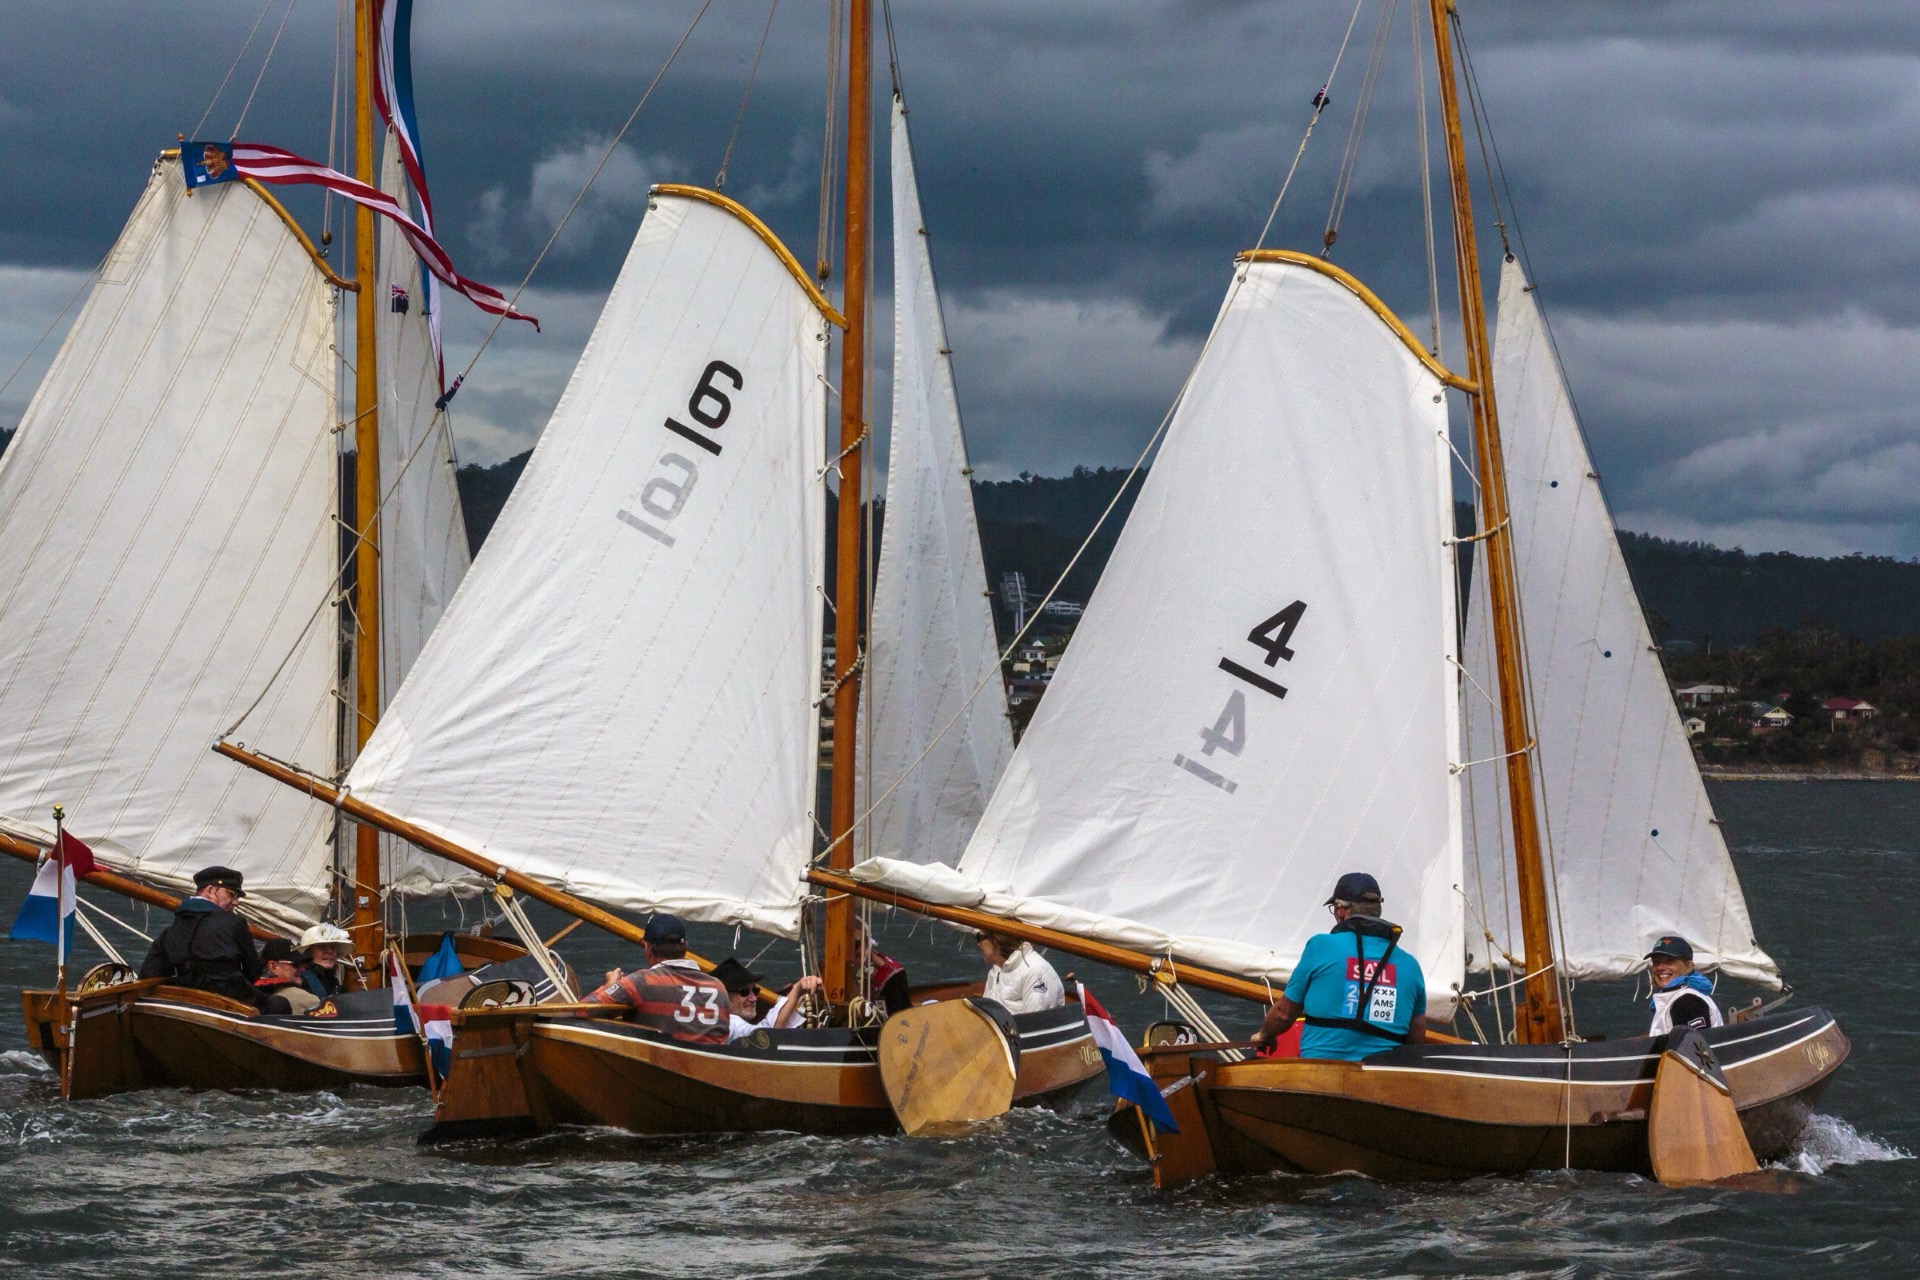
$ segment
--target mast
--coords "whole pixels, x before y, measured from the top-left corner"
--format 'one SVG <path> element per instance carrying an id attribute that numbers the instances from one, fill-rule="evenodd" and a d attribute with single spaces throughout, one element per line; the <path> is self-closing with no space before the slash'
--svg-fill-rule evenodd
<path id="1" fill-rule="evenodd" d="M 1513 548 L 1492 367 L 1448 20 L 1455 0 L 1430 0 L 1452 199 L 1457 272 L 1467 359 L 1466 376 L 1476 387 L 1471 400 L 1484 553 L 1499 696 L 1500 717 L 1527 975 L 1517 1029 L 1523 1043 L 1558 1043 L 1566 1032 L 1554 951 L 1534 778 L 1535 741 L 1529 723 L 1525 665 L 1521 649 Z"/>
<path id="2" fill-rule="evenodd" d="M 353 741 L 357 755 L 372 735 L 380 710 L 380 665 L 378 529 L 380 486 L 378 417 L 376 255 L 373 211 L 365 205 L 355 204 L 356 351 L 355 356 L 355 541 Z M 381 873 L 379 831 L 360 823 L 354 827 L 353 926 L 354 948 L 365 972 L 385 971 L 379 960 L 385 946 L 379 889 Z M 373 20 L 371 0 L 355 0 L 354 177 L 367 186 L 376 185 L 371 78 L 376 73 L 373 58 Z"/>
<path id="3" fill-rule="evenodd" d="M 871 0 L 850 0 L 845 197 L 844 293 L 842 307 L 847 323 L 841 346 L 839 469 L 835 579 L 835 657 L 828 869 L 843 872 L 853 865 L 852 829 L 855 817 L 856 731 L 859 692 L 858 655 L 862 640 L 861 471 L 865 430 L 865 358 L 868 287 L 868 247 L 871 194 Z M 850 896 L 829 894 L 825 911 L 822 968 L 828 1002 L 839 1006 L 860 990 L 860 978 L 854 947 L 854 903 Z"/>

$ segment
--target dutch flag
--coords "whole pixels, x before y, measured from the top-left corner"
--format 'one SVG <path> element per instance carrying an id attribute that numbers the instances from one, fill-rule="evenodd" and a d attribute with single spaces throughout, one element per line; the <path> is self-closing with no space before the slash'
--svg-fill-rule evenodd
<path id="1" fill-rule="evenodd" d="M 35 940 L 57 946 L 64 930 L 66 949 L 70 954 L 73 938 L 72 917 L 76 909 L 76 881 L 97 868 L 90 847 L 64 831 L 60 835 L 56 853 L 41 863 L 27 897 L 12 927 L 10 936 L 17 940 Z"/>
<path id="2" fill-rule="evenodd" d="M 406 976 L 397 953 L 391 949 L 388 954 L 389 985 L 393 995 L 395 1034 L 419 1036 L 426 1044 L 435 1078 L 443 1079 L 450 1067 L 452 1038 L 449 1005 L 414 1005 L 410 997 Z"/>
<path id="3" fill-rule="evenodd" d="M 1081 1004 L 1089 1029 L 1106 1067 L 1110 1092 L 1117 1097 L 1136 1104 L 1156 1126 L 1165 1131 L 1177 1133 L 1179 1129 L 1159 1089 L 1118 1027 L 1104 1009 L 1082 984 L 1076 984 Z"/>

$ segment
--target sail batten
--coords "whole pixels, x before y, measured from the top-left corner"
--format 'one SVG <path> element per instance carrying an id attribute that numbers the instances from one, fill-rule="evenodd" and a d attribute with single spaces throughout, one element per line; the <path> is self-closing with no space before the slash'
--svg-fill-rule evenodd
<path id="1" fill-rule="evenodd" d="M 1503 269 L 1493 362 L 1500 399 L 1520 606 L 1533 678 L 1544 823 L 1549 834 L 1561 971 L 1572 979 L 1622 977 L 1642 970 L 1645 947 L 1665 932 L 1688 936 L 1700 962 L 1741 978 L 1778 986 L 1778 969 L 1757 943 L 1728 851 L 1692 755 L 1549 340 L 1520 265 L 1509 261 Z M 1503 788 L 1491 769 L 1469 768 L 1464 782 L 1475 839 L 1466 892 L 1501 947 L 1523 954 Z M 1482 575 L 1474 575 L 1467 665 L 1482 689 L 1493 688 Z M 1492 705 L 1469 684 L 1463 687 L 1470 754 L 1486 755 L 1497 738 Z M 1490 957 L 1475 955 L 1473 968 L 1487 969 Z"/>
<path id="2" fill-rule="evenodd" d="M 353 795 L 491 859 L 603 905 L 736 923 L 790 936 L 797 931 L 804 865 L 812 849 L 824 508 L 825 317 L 756 231 L 725 206 L 658 191 L 574 374 L 488 541 L 347 780 Z"/>
<path id="3" fill-rule="evenodd" d="M 956 871 L 876 860 L 860 874 L 940 902 L 969 898 L 983 910 L 1248 976 L 1284 980 L 1308 938 L 1330 924 L 1321 904 L 1342 871 L 1373 871 L 1427 974 L 1436 1009 L 1446 1007 L 1461 969 L 1460 812 L 1450 767 L 1456 750 L 1449 460 L 1441 383 L 1356 293 L 1328 275 L 1282 260 L 1244 263 L 1112 557 L 1055 678 Z"/>
<path id="4" fill-rule="evenodd" d="M 921 214 L 904 106 L 896 98 L 891 119 L 895 329 L 893 397 L 884 537 L 880 549 L 868 650 L 872 726 L 856 811 L 867 813 L 870 790 L 880 798 L 860 839 L 874 854 L 920 862 L 956 862 L 1013 750 L 965 447 L 946 334 Z"/>
<path id="5" fill-rule="evenodd" d="M 310 624 L 334 578 L 335 459 L 330 296 L 303 247 L 258 196 L 238 185 L 187 196 L 177 161 L 160 161 L 0 467 L 0 826 L 44 843 L 56 801 L 106 866 L 159 888 L 186 889 L 199 866 L 225 862 L 246 874 L 251 898 L 291 922 L 317 915 L 331 888 L 326 816 L 258 779 L 239 780 L 207 748 L 279 672 L 248 723 L 263 748 L 311 760 L 332 759 L 333 659 L 330 627 Z"/>

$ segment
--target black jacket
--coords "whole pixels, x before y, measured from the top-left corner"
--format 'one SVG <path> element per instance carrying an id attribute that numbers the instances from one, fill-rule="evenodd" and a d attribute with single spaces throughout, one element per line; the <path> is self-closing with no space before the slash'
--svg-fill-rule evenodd
<path id="1" fill-rule="evenodd" d="M 163 978 L 182 986 L 205 990 L 258 1006 L 265 995 L 252 985 L 263 974 L 263 964 L 244 919 L 202 898 L 191 898 L 182 903 L 174 920 L 155 940 L 140 968 L 140 978 Z"/>

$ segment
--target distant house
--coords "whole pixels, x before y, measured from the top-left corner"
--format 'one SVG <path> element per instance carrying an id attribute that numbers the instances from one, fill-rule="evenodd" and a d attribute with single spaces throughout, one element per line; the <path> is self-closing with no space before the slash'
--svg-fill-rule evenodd
<path id="1" fill-rule="evenodd" d="M 1877 709 L 1866 701 L 1839 697 L 1826 699 L 1822 708 L 1833 722 L 1863 721 L 1874 718 L 1878 713 Z"/>
<path id="2" fill-rule="evenodd" d="M 1795 716 L 1776 705 L 1768 707 L 1756 715 L 1755 720 L 1756 727 L 1770 730 L 1784 728 L 1793 723 Z"/>
<path id="3" fill-rule="evenodd" d="M 1029 644 L 1021 647 L 1015 654 L 1017 661 L 1027 663 L 1044 663 L 1049 655 L 1047 651 L 1043 646 L 1036 644 Z"/>
<path id="4" fill-rule="evenodd" d="M 1675 687 L 1674 696 L 1680 706 L 1690 708 L 1713 705 L 1723 701 L 1738 692 L 1733 687 L 1717 684 L 1699 683 Z"/>
<path id="5" fill-rule="evenodd" d="M 1055 600 L 1047 603 L 1042 609 L 1043 613 L 1059 617 L 1069 617 L 1076 618 L 1082 616 L 1085 607 L 1080 603 L 1067 600 Z"/>
<path id="6" fill-rule="evenodd" d="M 1698 716 L 1690 716 L 1683 719 L 1683 726 L 1689 738 L 1701 736 L 1706 732 L 1706 722 Z"/>

